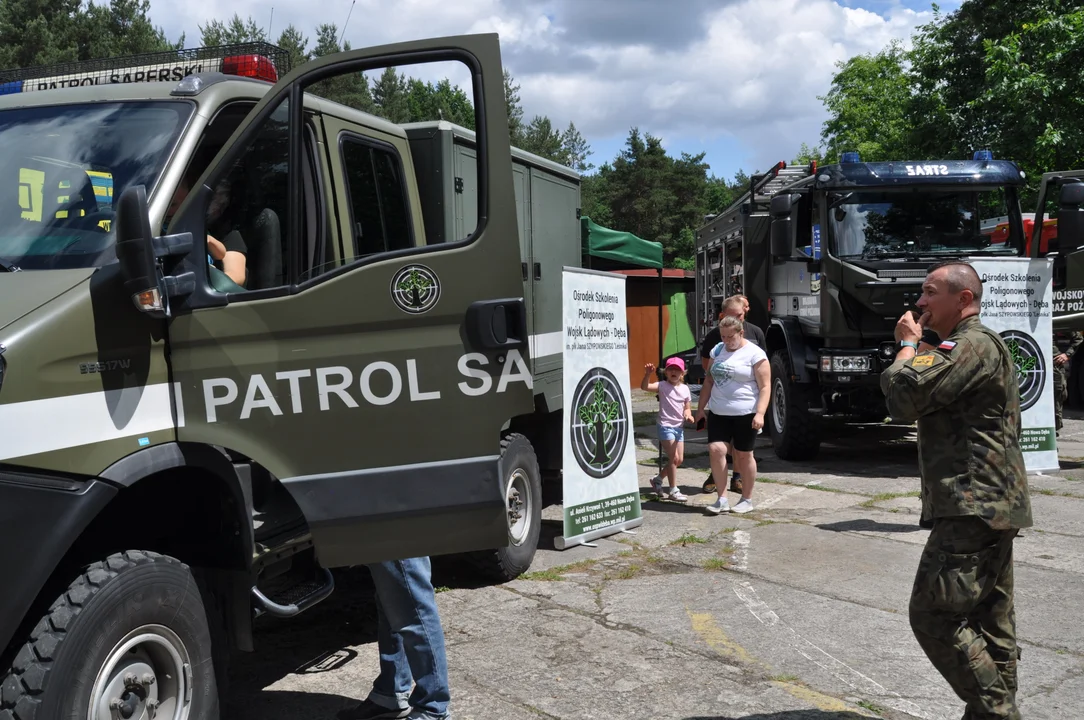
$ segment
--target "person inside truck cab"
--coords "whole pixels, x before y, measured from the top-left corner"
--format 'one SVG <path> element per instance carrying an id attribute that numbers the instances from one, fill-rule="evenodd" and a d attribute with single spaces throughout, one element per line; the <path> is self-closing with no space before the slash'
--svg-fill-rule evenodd
<path id="1" fill-rule="evenodd" d="M 209 264 L 222 273 L 237 287 L 227 287 L 215 280 L 221 280 L 212 274 L 212 284 L 220 291 L 236 291 L 245 289 L 247 278 L 247 247 L 238 229 L 229 225 L 227 210 L 230 206 L 232 185 L 230 179 L 226 177 L 218 186 L 209 206 L 206 225 L 208 233 L 206 238 Z M 191 183 L 189 176 L 182 176 L 167 211 L 167 219 L 171 219 L 189 192 Z"/>

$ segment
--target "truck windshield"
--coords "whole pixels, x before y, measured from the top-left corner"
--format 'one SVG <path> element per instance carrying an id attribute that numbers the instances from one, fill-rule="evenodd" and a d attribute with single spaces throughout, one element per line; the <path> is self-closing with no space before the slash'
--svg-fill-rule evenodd
<path id="1" fill-rule="evenodd" d="M 0 206 L 0 271 L 87 268 L 104 265 L 115 259 L 113 222 L 115 202 L 127 186 L 144 184 L 149 194 L 193 107 L 188 101 L 146 102 L 142 101 L 20 108 L 0 111 L 0 188 L 4 199 Z"/>
<path id="2" fill-rule="evenodd" d="M 905 257 L 917 255 L 947 255 L 980 252 L 987 254 L 1016 254 L 1016 231 L 1006 240 L 1007 233 L 993 231 L 1013 227 L 1009 220 L 1009 202 L 1005 189 L 988 190 L 908 191 L 859 191 L 832 194 L 828 217 L 831 248 L 836 257 L 873 259 L 883 257 Z"/>

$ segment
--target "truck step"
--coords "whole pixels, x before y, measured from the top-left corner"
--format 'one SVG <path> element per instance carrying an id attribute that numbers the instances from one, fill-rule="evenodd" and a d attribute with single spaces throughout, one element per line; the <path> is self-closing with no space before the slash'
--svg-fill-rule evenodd
<path id="1" fill-rule="evenodd" d="M 254 607 L 257 617 L 265 613 L 273 616 L 286 618 L 295 616 L 324 600 L 333 592 L 335 585 L 334 578 L 331 572 L 325 568 L 320 568 L 321 578 L 304 581 L 290 585 L 273 593 L 273 598 L 266 595 L 257 587 L 253 586 L 251 591 L 254 599 Z"/>

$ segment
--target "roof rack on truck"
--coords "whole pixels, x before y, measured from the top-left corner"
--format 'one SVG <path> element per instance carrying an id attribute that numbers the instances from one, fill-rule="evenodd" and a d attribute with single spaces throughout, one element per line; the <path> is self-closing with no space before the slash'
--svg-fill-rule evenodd
<path id="1" fill-rule="evenodd" d="M 0 95 L 85 86 L 134 83 L 177 82 L 190 75 L 212 73 L 243 77 L 273 83 L 290 71 L 291 59 L 288 51 L 266 42 L 253 42 L 146 53 L 38 66 L 0 71 Z"/>

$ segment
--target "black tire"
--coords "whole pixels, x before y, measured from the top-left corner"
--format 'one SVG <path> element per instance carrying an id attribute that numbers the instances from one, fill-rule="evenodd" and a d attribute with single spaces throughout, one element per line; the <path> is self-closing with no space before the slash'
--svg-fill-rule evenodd
<path id="1" fill-rule="evenodd" d="M 0 720 L 57 720 L 87 717 L 93 694 L 109 699 L 125 692 L 126 702 L 138 697 L 138 693 L 104 686 L 100 692 L 95 689 L 96 679 L 109 660 L 121 681 L 131 673 L 145 682 L 137 687 L 163 698 L 175 694 L 184 702 L 186 682 L 191 684 L 189 720 L 219 720 L 219 695 L 212 653 L 212 638 L 201 595 L 188 566 L 173 558 L 154 553 L 133 550 L 115 554 L 90 566 L 54 601 L 17 654 L 10 668 L 0 669 Z M 152 640 L 120 653 L 123 641 L 133 642 L 137 629 Z M 154 681 L 149 683 L 142 670 L 130 664 L 143 659 L 153 671 Z M 158 711 L 158 717 L 171 716 L 165 703 Z M 141 717 L 142 707 L 138 705 L 132 717 Z M 187 664 L 188 670 L 172 671 Z"/>
<path id="2" fill-rule="evenodd" d="M 789 461 L 809 460 L 815 458 L 820 449 L 820 435 L 817 417 L 809 413 L 809 405 L 814 396 L 810 389 L 792 381 L 792 369 L 789 355 L 786 348 L 773 353 L 770 361 L 772 390 L 767 419 L 775 453 L 781 459 Z"/>
<path id="3" fill-rule="evenodd" d="M 513 488 L 523 504 L 520 521 L 513 522 L 511 505 L 509 509 L 509 543 L 501 548 L 468 554 L 468 558 L 478 573 L 487 579 L 503 582 L 513 580 L 528 570 L 536 552 L 541 525 L 542 496 L 541 475 L 536 454 L 529 440 L 523 434 L 511 433 L 502 439 L 500 467 L 503 487 L 510 503 Z"/>

